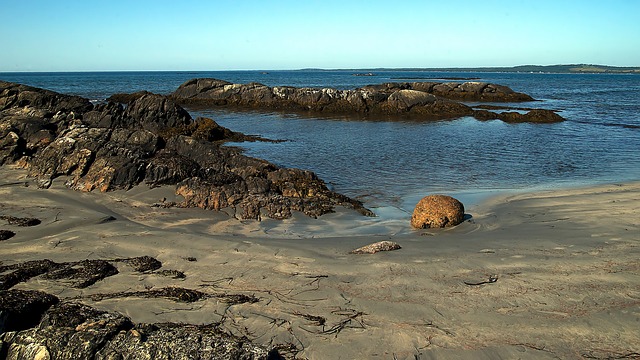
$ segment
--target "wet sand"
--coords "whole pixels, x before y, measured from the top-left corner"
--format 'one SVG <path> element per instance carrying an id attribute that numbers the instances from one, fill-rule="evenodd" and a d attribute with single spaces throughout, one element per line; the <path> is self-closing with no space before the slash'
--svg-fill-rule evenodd
<path id="1" fill-rule="evenodd" d="M 163 262 L 163 268 L 184 271 L 185 280 L 134 272 L 130 267 L 117 265 L 120 273 L 84 289 L 72 289 L 53 281 L 35 278 L 14 288 L 43 290 L 62 298 L 75 298 L 96 308 L 121 312 L 137 322 L 221 323 L 224 329 L 264 345 L 287 343 L 297 346 L 299 358 L 320 359 L 496 359 L 597 358 L 638 356 L 640 346 L 640 182 L 522 194 L 500 195 L 466 209 L 471 218 L 455 228 L 443 230 L 411 230 L 408 221 L 383 221 L 365 218 L 345 209 L 315 220 L 299 214 L 288 220 L 240 221 L 223 212 L 150 207 L 153 202 L 174 200 L 173 188 L 140 188 L 109 193 L 83 193 L 67 190 L 60 178 L 49 190 L 38 189 L 20 169 L 0 168 L 0 215 L 39 218 L 41 225 L 20 228 L 0 221 L 0 227 L 17 233 L 13 238 L 0 242 L 0 262 L 6 265 L 31 260 L 50 259 L 57 262 L 131 257 L 149 255 Z M 259 302 L 230 305 L 212 298 L 192 303 L 178 303 L 164 299 L 119 298 L 92 302 L 87 295 L 160 288 L 168 286 L 196 289 L 211 294 L 244 294 L 258 296 Z M 392 240 L 403 246 L 400 250 L 369 255 L 348 254 L 352 249 L 381 240 Z"/>

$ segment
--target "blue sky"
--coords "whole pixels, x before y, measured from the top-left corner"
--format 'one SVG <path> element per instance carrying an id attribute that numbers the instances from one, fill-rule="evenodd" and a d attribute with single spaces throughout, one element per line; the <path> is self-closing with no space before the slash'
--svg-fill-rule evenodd
<path id="1" fill-rule="evenodd" d="M 215 70 L 329 68 L 513 66 L 527 64 L 552 64 L 585 63 L 621 66 L 640 66 L 640 0 L 552 0 L 520 1 L 516 0 L 366 1 L 303 0 L 287 1 L 252 0 L 182 1 L 110 0 L 54 1 L 49 0 L 0 0 L 0 71 L 88 71 L 111 70 Z"/>

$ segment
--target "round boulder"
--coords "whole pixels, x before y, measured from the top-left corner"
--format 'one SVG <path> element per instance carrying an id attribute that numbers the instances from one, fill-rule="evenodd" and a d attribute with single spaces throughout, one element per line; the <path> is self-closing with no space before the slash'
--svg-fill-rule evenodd
<path id="1" fill-rule="evenodd" d="M 415 207 L 411 220 L 411 225 L 415 228 L 423 229 L 426 228 L 440 228 L 456 226 L 462 222 L 464 217 L 464 205 L 456 199 L 452 197 L 444 195 L 430 195 L 421 199 Z"/>

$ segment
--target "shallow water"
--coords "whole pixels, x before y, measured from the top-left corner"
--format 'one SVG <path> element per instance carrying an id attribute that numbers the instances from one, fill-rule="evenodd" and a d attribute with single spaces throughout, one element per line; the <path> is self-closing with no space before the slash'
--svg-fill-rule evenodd
<path id="1" fill-rule="evenodd" d="M 497 191 L 524 190 L 636 180 L 640 180 L 640 75 L 628 75 L 480 73 L 376 72 L 376 76 L 352 76 L 356 71 L 277 71 L 268 73 L 243 71 L 239 72 L 165 72 L 107 73 L 26 73 L 0 74 L 2 80 L 18 82 L 101 100 L 113 93 L 143 90 L 167 94 L 189 78 L 212 77 L 240 83 L 255 81 L 270 85 L 349 88 L 375 83 L 418 80 L 394 80 L 401 77 L 423 78 L 462 77 L 477 77 L 482 81 L 498 83 L 529 94 L 540 101 L 517 106 L 557 109 L 568 121 L 556 124 L 507 124 L 500 121 L 481 122 L 469 117 L 437 122 L 367 120 L 344 117 L 325 118 L 276 112 L 236 112 L 218 108 L 191 110 L 193 116 L 208 116 L 232 130 L 287 141 L 280 143 L 253 143 L 233 144 L 245 148 L 248 155 L 266 159 L 279 165 L 313 170 L 335 190 L 360 199 L 384 216 L 405 217 L 421 196 L 434 192 L 452 194 L 468 204 Z"/>

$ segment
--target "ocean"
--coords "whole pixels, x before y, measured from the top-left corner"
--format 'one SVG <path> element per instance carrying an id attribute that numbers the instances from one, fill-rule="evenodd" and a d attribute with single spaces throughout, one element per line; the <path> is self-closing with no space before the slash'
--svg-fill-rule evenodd
<path id="1" fill-rule="evenodd" d="M 278 143 L 255 142 L 229 145 L 243 147 L 247 155 L 262 158 L 282 166 L 308 169 L 317 173 L 333 190 L 361 200 L 379 214 L 394 217 L 405 217 L 421 197 L 433 193 L 452 194 L 466 204 L 498 192 L 539 190 L 640 180 L 640 75 L 624 74 L 473 73 L 402 71 L 371 71 L 374 76 L 353 76 L 357 71 L 298 70 L 293 71 L 149 72 L 17 73 L 0 73 L 0 79 L 85 97 L 100 102 L 112 94 L 145 90 L 162 94 L 169 94 L 182 83 L 192 78 L 211 77 L 237 83 L 259 82 L 269 86 L 326 87 L 345 89 L 386 82 L 423 81 L 452 81 L 445 78 L 458 77 L 501 84 L 533 96 L 537 101 L 513 106 L 557 109 L 567 121 L 554 124 L 507 124 L 499 120 L 482 122 L 469 117 L 443 121 L 364 119 L 345 116 L 320 117 L 280 112 L 236 111 L 220 108 L 188 109 L 193 117 L 206 116 L 235 131 L 286 141 Z"/>

